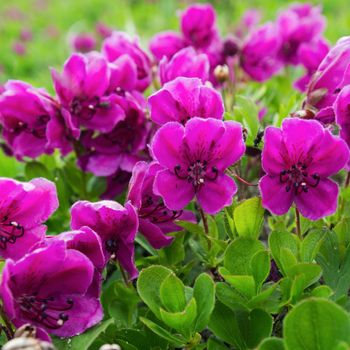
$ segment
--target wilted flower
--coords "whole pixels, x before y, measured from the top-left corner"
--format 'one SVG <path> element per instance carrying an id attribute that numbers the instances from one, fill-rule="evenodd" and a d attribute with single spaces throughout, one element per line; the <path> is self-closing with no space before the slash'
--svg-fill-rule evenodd
<path id="1" fill-rule="evenodd" d="M 224 107 L 221 95 L 215 89 L 205 85 L 197 78 L 189 78 L 179 77 L 165 84 L 162 89 L 150 96 L 148 100 L 150 107 L 151 119 L 156 123 L 160 125 L 164 124 L 170 121 L 176 121 L 185 124 L 189 119 L 193 117 L 222 119 L 224 111 Z"/>
<path id="2" fill-rule="evenodd" d="M 204 211 L 210 214 L 215 214 L 224 207 L 231 204 L 233 195 L 237 192 L 237 187 L 232 178 L 223 173 L 226 169 L 240 159 L 245 150 L 241 124 L 231 121 L 225 122 L 211 118 L 206 119 L 192 118 L 184 126 L 175 122 L 170 122 L 162 126 L 155 135 L 151 146 L 154 157 L 165 169 L 157 173 L 154 185 L 154 192 L 162 197 L 166 206 L 172 210 L 182 210 L 195 196 Z"/>
<path id="3" fill-rule="evenodd" d="M 182 13 L 181 18 L 181 29 L 185 39 L 190 45 L 196 48 L 204 48 L 209 46 L 212 42 L 218 35 L 218 32 L 216 26 L 216 16 L 214 8 L 209 4 L 195 4 L 190 6 Z"/>
<path id="4" fill-rule="evenodd" d="M 89 171 L 98 176 L 111 176 L 119 170 L 131 172 L 134 165 L 140 160 L 145 159 L 145 154 L 141 153 L 145 149 L 149 129 L 144 112 L 143 105 L 144 101 L 142 96 L 126 93 L 121 95 L 115 95 L 116 103 L 121 106 L 123 112 L 126 117 L 115 126 L 110 132 L 106 133 L 97 134 L 91 131 L 83 132 L 81 139 L 81 143 L 85 150 L 83 155 L 79 159 L 79 165 L 85 171 Z"/>
<path id="5" fill-rule="evenodd" d="M 302 43 L 308 43 L 320 37 L 325 27 L 325 18 L 321 15 L 321 6 L 313 6 L 310 4 L 307 3 L 303 4 L 293 4 L 286 10 L 281 13 L 277 20 L 278 31 L 282 38 L 281 48 L 279 54 L 280 58 L 287 64 L 299 64 L 298 53 L 299 48 Z"/>
<path id="6" fill-rule="evenodd" d="M 135 63 L 137 68 L 137 84 L 136 89 L 142 92 L 150 85 L 151 81 L 151 63 L 149 58 L 147 54 L 143 51 L 139 45 L 137 38 L 133 38 L 122 32 L 113 32 L 111 36 L 105 39 L 102 45 L 102 53 L 105 55 L 109 62 L 114 62 L 118 58 L 123 55 L 129 55 Z"/>
<path id="7" fill-rule="evenodd" d="M 280 70 L 282 66 L 282 62 L 278 59 L 278 53 L 281 44 L 281 40 L 276 27 L 273 23 L 268 23 L 261 26 L 252 31 L 245 41 L 242 48 L 240 57 L 241 65 L 245 72 L 253 79 L 257 81 L 264 81 L 270 78 Z"/>
<path id="8" fill-rule="evenodd" d="M 58 207 L 58 202 L 55 185 L 49 181 L 41 178 L 35 179 L 27 183 L 23 183 L 12 179 L 0 178 L 0 191 L 1 195 L 0 210 L 0 255 L 5 258 L 10 258 L 14 260 L 21 258 L 24 254 L 30 250 L 33 245 L 45 237 L 46 228 L 43 224 Z"/>
<path id="9" fill-rule="evenodd" d="M 95 49 L 96 47 L 96 40 L 92 34 L 88 33 L 81 33 L 73 36 L 71 40 L 71 45 L 74 51 L 85 53 L 89 52 Z"/>
<path id="10" fill-rule="evenodd" d="M 313 120 L 304 120 L 297 118 L 288 118 L 283 121 L 281 130 L 275 127 L 268 127 L 265 131 L 265 141 L 262 156 L 262 166 L 266 174 L 259 182 L 263 206 L 276 215 L 282 215 L 286 213 L 294 202 L 301 214 L 308 219 L 315 220 L 334 213 L 337 207 L 338 187 L 336 183 L 329 179 L 331 175 L 335 174 L 344 167 L 349 158 L 349 151 L 345 142 L 338 137 L 334 136 L 318 122 Z"/>
<path id="11" fill-rule="evenodd" d="M 138 217 L 135 208 L 128 202 L 123 206 L 116 202 L 107 200 L 94 203 L 83 201 L 79 201 L 72 206 L 71 213 L 72 218 L 71 225 L 72 229 L 79 229 L 84 226 L 88 226 L 98 234 L 101 238 L 104 252 L 106 260 L 111 259 L 119 261 L 120 265 L 127 271 L 131 279 L 137 278 L 138 272 L 134 263 L 134 241 L 138 227 Z"/>
<path id="12" fill-rule="evenodd" d="M 51 153 L 52 149 L 48 142 L 46 134 L 47 127 L 50 120 L 58 111 L 57 103 L 50 97 L 44 89 L 37 89 L 26 83 L 21 81 L 9 81 L 4 85 L 4 90 L 0 96 L 0 123 L 3 129 L 2 133 L 5 140 L 12 153 L 19 159 L 26 157 L 36 158 L 44 153 Z"/>
<path id="13" fill-rule="evenodd" d="M 65 243 L 56 241 L 46 247 L 36 249 L 16 262 L 8 260 L 3 271 L 0 289 L 4 310 L 7 316 L 17 328 L 26 323 L 30 323 L 40 328 L 45 336 L 45 332 L 62 337 L 70 337 L 81 333 L 101 320 L 103 316 L 102 308 L 98 298 L 88 292 L 94 276 L 94 267 L 90 260 L 82 253 L 73 249 L 66 249 Z"/>
<path id="14" fill-rule="evenodd" d="M 335 117 L 334 113 L 333 104 L 342 88 L 350 83 L 350 37 L 342 37 L 337 43 L 329 52 L 320 64 L 317 70 L 311 80 L 307 90 L 307 97 L 305 103 L 304 103 L 306 107 L 316 110 L 315 118 L 326 124 L 334 122 Z"/>
<path id="15" fill-rule="evenodd" d="M 196 52 L 192 47 L 188 47 L 179 51 L 169 60 L 167 57 L 163 57 L 159 64 L 159 72 L 160 80 L 162 85 L 178 77 L 196 77 L 202 80 L 203 83 L 209 79 L 209 73 L 210 65 L 209 60 L 207 55 L 202 53 L 202 54 Z"/>
<path id="16" fill-rule="evenodd" d="M 125 118 L 124 110 L 116 103 L 116 98 L 115 94 L 105 95 L 110 85 L 110 73 L 107 61 L 102 55 L 96 52 L 92 52 L 84 56 L 80 54 L 72 54 L 65 64 L 61 75 L 56 70 L 52 70 L 52 76 L 56 92 L 62 105 L 62 113 L 66 127 L 70 130 L 73 137 L 78 138 L 80 134 L 80 127 L 83 126 L 89 129 L 105 132 L 110 132 L 117 123 Z"/>
<path id="17" fill-rule="evenodd" d="M 174 238 L 166 235 L 168 233 L 182 230 L 182 228 L 174 223 L 175 220 L 182 220 L 195 221 L 195 217 L 193 213 L 189 211 L 178 210 L 169 210 L 164 204 L 161 197 L 153 192 L 153 186 L 156 174 L 163 169 L 157 162 L 147 163 L 142 161 L 137 163 L 134 167 L 129 186 L 127 198 L 134 206 L 138 210 L 139 222 L 139 232 L 143 234 L 149 242 L 154 248 L 159 249 L 170 244 Z"/>

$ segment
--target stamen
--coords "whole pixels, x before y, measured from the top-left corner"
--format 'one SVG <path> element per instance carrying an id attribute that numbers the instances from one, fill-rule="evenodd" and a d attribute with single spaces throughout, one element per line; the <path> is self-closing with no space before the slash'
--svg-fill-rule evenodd
<path id="1" fill-rule="evenodd" d="M 0 224 L 0 248 L 2 249 L 6 249 L 8 243 L 14 244 L 17 240 L 17 239 L 22 237 L 24 234 L 24 228 L 18 223 L 14 221 L 9 222 L 11 223 L 5 223 L 8 219 L 6 216 Z"/>

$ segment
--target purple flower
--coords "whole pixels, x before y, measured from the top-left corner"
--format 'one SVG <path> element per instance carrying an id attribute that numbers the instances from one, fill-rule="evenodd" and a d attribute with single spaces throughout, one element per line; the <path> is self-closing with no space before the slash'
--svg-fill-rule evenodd
<path id="1" fill-rule="evenodd" d="M 96 32 L 104 39 L 112 35 L 113 31 L 113 29 L 105 24 L 106 23 L 101 22 L 97 22 L 95 28 Z"/>
<path id="2" fill-rule="evenodd" d="M 148 101 L 150 106 L 151 119 L 156 123 L 160 125 L 164 124 L 170 121 L 176 121 L 185 124 L 189 119 L 194 117 L 223 119 L 224 107 L 221 95 L 214 89 L 203 84 L 199 78 L 191 78 L 179 77 L 165 84 L 162 89 L 150 96 Z"/>
<path id="3" fill-rule="evenodd" d="M 96 47 L 96 40 L 92 34 L 88 33 L 79 33 L 81 34 L 74 35 L 71 41 L 71 45 L 73 49 L 74 50 L 78 52 L 85 53 L 86 53 L 95 49 Z"/>
<path id="4" fill-rule="evenodd" d="M 315 118 L 326 124 L 333 122 L 335 118 L 333 105 L 338 95 L 342 88 L 350 83 L 350 37 L 342 37 L 337 43 L 329 52 L 320 64 L 317 70 L 311 80 L 307 90 L 307 97 L 305 103 L 306 107 L 316 110 Z"/>
<path id="5" fill-rule="evenodd" d="M 139 222 L 139 232 L 143 234 L 149 242 L 154 248 L 159 249 L 170 244 L 174 238 L 166 235 L 168 233 L 182 230 L 182 228 L 174 223 L 175 220 L 185 220 L 195 222 L 195 217 L 193 213 L 189 211 L 177 210 L 169 210 L 164 204 L 161 197 L 155 194 L 153 190 L 153 186 L 156 174 L 160 171 L 165 169 L 155 162 L 149 163 L 141 161 L 136 164 L 133 170 L 132 177 L 130 181 L 127 198 L 134 206 L 138 210 Z"/>
<path id="6" fill-rule="evenodd" d="M 12 46 L 12 50 L 16 55 L 21 56 L 25 56 L 27 52 L 27 50 L 25 44 L 21 42 L 17 41 L 15 41 Z"/>
<path id="7" fill-rule="evenodd" d="M 323 39 L 319 39 L 309 43 L 302 43 L 298 50 L 298 60 L 306 69 L 306 74 L 302 77 L 297 80 L 293 85 L 298 88 L 301 92 L 305 91 L 310 81 L 312 76 L 316 71 L 322 61 L 329 51 L 329 46 L 327 42 Z"/>
<path id="8" fill-rule="evenodd" d="M 116 103 L 116 95 L 105 95 L 110 85 L 110 73 L 107 61 L 102 55 L 96 52 L 92 52 L 86 55 L 74 54 L 65 62 L 62 74 L 59 74 L 56 70 L 52 70 L 52 76 L 56 92 L 62 105 L 62 113 L 67 128 L 70 130 L 73 137 L 78 138 L 80 134 L 80 128 L 81 126 L 94 130 L 105 132 L 110 132 L 117 123 L 125 118 L 124 110 Z"/>
<path id="9" fill-rule="evenodd" d="M 304 120 L 297 118 L 288 118 L 283 121 L 281 130 L 275 127 L 268 127 L 265 132 L 265 142 L 262 157 L 262 166 L 266 174 L 259 182 L 263 206 L 276 215 L 286 214 L 294 202 L 302 215 L 311 220 L 317 220 L 325 216 L 333 214 L 337 208 L 338 187 L 336 183 L 329 179 L 331 175 L 335 174 L 344 167 L 349 157 L 349 151 L 345 142 L 341 139 L 334 136 L 318 122 L 313 120 Z"/>
<path id="10" fill-rule="evenodd" d="M 242 128 L 240 124 L 232 121 L 225 122 L 211 118 L 206 119 L 192 118 L 184 126 L 175 122 L 170 122 L 161 127 L 155 135 L 151 146 L 154 157 L 165 169 L 157 173 L 154 185 L 154 192 L 163 198 L 165 206 L 172 210 L 182 210 L 195 196 L 206 213 L 213 214 L 219 212 L 223 207 L 231 204 L 233 195 L 237 192 L 237 187 L 233 179 L 226 175 L 224 171 L 243 156 L 245 146 L 243 141 Z"/>
<path id="11" fill-rule="evenodd" d="M 336 121 L 339 125 L 341 129 L 340 131 L 340 135 L 345 141 L 350 149 L 350 85 L 348 85 L 342 89 L 337 98 L 334 105 L 334 109 L 336 118 Z M 347 165 L 348 170 L 350 170 L 350 159 Z"/>
<path id="12" fill-rule="evenodd" d="M 250 34 L 246 39 L 241 51 L 241 65 L 245 72 L 253 79 L 257 81 L 264 81 L 270 78 L 280 70 L 282 66 L 282 64 L 278 57 L 278 53 L 281 45 L 281 40 L 276 27 L 273 23 L 268 23 L 257 28 L 253 31 Z"/>
<path id="13" fill-rule="evenodd" d="M 321 15 L 321 6 L 313 6 L 307 3 L 305 4 L 293 4 L 288 9 L 281 13 L 277 20 L 278 29 L 282 39 L 282 43 L 279 55 L 284 62 L 288 64 L 299 64 L 299 60 L 298 49 L 302 43 L 309 43 L 315 39 L 319 38 L 325 27 L 325 18 Z"/>
<path id="14" fill-rule="evenodd" d="M 90 286 L 93 281 L 94 267 L 90 260 L 82 253 L 73 249 L 66 249 L 65 243 L 56 241 L 46 247 L 37 249 L 16 262 L 8 260 L 3 271 L 0 289 L 4 310 L 6 314 L 17 328 L 26 323 L 30 323 L 42 329 L 45 337 L 46 332 L 62 337 L 69 337 L 77 335 L 99 322 L 103 316 L 102 308 L 99 299 L 89 293 Z"/>
<path id="15" fill-rule="evenodd" d="M 111 175 L 106 178 L 107 183 L 107 187 L 106 190 L 101 196 L 102 199 L 110 199 L 110 200 L 114 199 L 118 196 L 121 195 L 128 186 L 130 180 L 131 174 L 131 172 L 125 171 L 119 169 L 117 172 Z"/>
<path id="16" fill-rule="evenodd" d="M 145 159 L 144 151 L 146 144 L 149 128 L 149 126 L 146 120 L 143 107 L 144 101 L 142 96 L 125 93 L 124 96 L 120 95 L 115 95 L 117 102 L 121 107 L 126 116 L 124 120 L 118 123 L 110 132 L 98 134 L 89 131 L 82 133 L 81 141 L 86 153 L 79 158 L 79 165 L 85 171 L 89 171 L 98 176 L 111 176 L 119 170 L 131 172 L 134 165 L 140 160 Z"/>
<path id="17" fill-rule="evenodd" d="M 203 83 L 209 79 L 209 73 L 210 65 L 208 57 L 206 54 L 201 54 L 196 52 L 192 47 L 188 47 L 181 50 L 176 53 L 170 60 L 166 57 L 163 57 L 159 64 L 159 72 L 160 80 L 162 85 L 178 77 L 196 77 L 202 80 Z"/>
<path id="18" fill-rule="evenodd" d="M 57 104 L 46 92 L 44 89 L 37 89 L 28 84 L 21 81 L 9 81 L 4 85 L 4 90 L 0 96 L 0 123 L 3 129 L 2 133 L 4 138 L 12 153 L 20 160 L 24 157 L 28 157 L 35 158 L 44 153 L 52 153 L 52 149 L 48 142 L 46 135 L 46 130 L 50 119 L 56 114 L 58 109 Z"/>
<path id="19" fill-rule="evenodd" d="M 181 29 L 185 39 L 191 45 L 196 48 L 201 48 L 209 46 L 214 38 L 218 35 L 216 25 L 216 16 L 214 8 L 209 4 L 197 4 L 190 6 L 185 10 L 181 16 Z"/>
<path id="20" fill-rule="evenodd" d="M 127 271 L 131 279 L 137 278 L 138 272 L 134 263 L 134 242 L 138 227 L 138 217 L 135 208 L 128 202 L 123 206 L 116 202 L 112 201 L 101 201 L 96 203 L 92 203 L 85 201 L 79 201 L 72 206 L 71 213 L 72 219 L 71 223 L 72 229 L 79 229 L 84 226 L 88 226 L 98 234 L 101 238 L 104 252 L 106 260 L 111 259 L 119 261 L 120 265 Z"/>
<path id="21" fill-rule="evenodd" d="M 46 228 L 43 224 L 58 207 L 58 202 L 55 185 L 48 180 L 40 178 L 34 179 L 28 183 L 23 183 L 10 179 L 0 178 L 0 255 L 5 258 L 9 258 L 16 260 L 22 257 L 35 244 L 45 236 Z"/>
<path id="22" fill-rule="evenodd" d="M 133 38 L 129 37 L 126 33 L 120 32 L 113 32 L 111 36 L 105 39 L 102 45 L 102 53 L 107 57 L 108 61 L 112 62 L 121 56 L 126 54 L 130 56 L 136 64 L 137 70 L 137 90 L 142 92 L 150 85 L 151 81 L 151 64 L 150 60 L 148 56 L 140 47 L 137 38 Z"/>
<path id="23" fill-rule="evenodd" d="M 175 32 L 167 31 L 169 32 L 165 32 L 157 34 L 151 39 L 149 46 L 150 50 L 158 62 L 165 56 L 169 59 L 175 54 L 186 46 L 184 38 L 179 34 Z"/>

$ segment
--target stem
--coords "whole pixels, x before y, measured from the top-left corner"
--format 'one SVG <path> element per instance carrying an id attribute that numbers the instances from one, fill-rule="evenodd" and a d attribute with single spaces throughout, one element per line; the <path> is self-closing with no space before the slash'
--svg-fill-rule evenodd
<path id="1" fill-rule="evenodd" d="M 346 178 L 345 184 L 345 188 L 349 187 L 350 183 L 350 171 L 349 171 Z"/>
<path id="2" fill-rule="evenodd" d="M 300 219 L 300 215 L 299 211 L 295 206 L 295 213 L 296 227 L 296 231 L 297 235 L 301 241 L 303 239 L 302 237 L 301 230 Z"/>
<path id="3" fill-rule="evenodd" d="M 211 247 L 211 242 L 209 238 L 208 239 L 209 231 L 208 223 L 206 215 L 201 207 L 198 204 L 198 211 L 201 217 L 203 224 L 205 233 L 207 238 L 208 246 L 209 250 Z"/>
<path id="4" fill-rule="evenodd" d="M 121 263 L 118 263 L 119 269 L 120 271 L 125 285 L 128 287 L 130 286 L 130 283 L 126 274 L 125 271 L 120 264 Z"/>
<path id="5" fill-rule="evenodd" d="M 0 309 L 0 315 L 5 325 L 6 326 L 1 326 L 3 330 L 6 335 L 7 339 L 10 340 L 14 337 L 14 331 L 11 323 L 7 317 L 2 307 Z"/>
<path id="6" fill-rule="evenodd" d="M 242 178 L 237 174 L 232 172 L 230 172 L 230 174 L 239 180 L 239 181 L 248 186 L 258 186 L 258 184 L 253 184 L 247 181 Z"/>

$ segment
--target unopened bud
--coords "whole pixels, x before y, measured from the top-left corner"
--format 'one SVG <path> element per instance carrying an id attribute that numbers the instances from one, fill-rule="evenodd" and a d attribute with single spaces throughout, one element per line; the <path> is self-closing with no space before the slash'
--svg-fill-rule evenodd
<path id="1" fill-rule="evenodd" d="M 229 80 L 229 69 L 227 65 L 218 65 L 214 70 L 214 75 L 216 79 L 219 83 L 223 83 Z"/>
<path id="2" fill-rule="evenodd" d="M 25 337 L 18 337 L 20 338 L 15 338 L 6 343 L 2 348 L 2 350 L 55 350 L 55 347 L 50 343 L 45 341 L 41 341 L 37 339 Z"/>
<path id="3" fill-rule="evenodd" d="M 121 350 L 121 347 L 119 345 L 115 344 L 104 344 L 106 345 L 102 345 L 100 348 L 100 350 Z"/>

